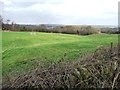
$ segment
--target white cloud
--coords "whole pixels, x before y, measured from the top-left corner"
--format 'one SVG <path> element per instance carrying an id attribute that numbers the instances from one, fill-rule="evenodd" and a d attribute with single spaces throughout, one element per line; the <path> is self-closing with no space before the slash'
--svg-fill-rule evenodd
<path id="1" fill-rule="evenodd" d="M 12 2 L 9 0 L 0 0 L 2 2 L 6 5 L 10 5 Z"/>
<path id="2" fill-rule="evenodd" d="M 5 9 L 4 7 L 5 12 L 11 11 L 12 13 L 12 11 L 18 13 L 16 12 L 20 12 L 23 13 L 27 11 L 31 12 L 31 14 L 36 12 L 41 13 L 45 13 L 47 12 L 53 15 L 53 16 L 57 16 L 54 18 L 60 18 L 62 22 L 65 21 L 63 22 L 69 23 L 71 19 L 74 23 L 75 22 L 79 23 L 78 20 L 84 20 L 82 19 L 86 20 L 86 19 L 90 20 L 94 19 L 92 20 L 100 19 L 102 20 L 103 18 L 103 23 L 105 19 L 110 19 L 114 18 L 116 20 L 112 21 L 112 22 L 116 24 L 117 23 L 116 19 L 117 21 L 118 4 L 118 1 L 120 0 L 34 0 L 34 1 L 35 2 L 37 3 L 32 4 L 32 5 L 25 8 L 23 7 L 13 7 L 11 4 L 14 2 L 18 2 L 20 0 L 0 0 L 3 1 L 5 4 Z M 34 2 L 33 1 L 33 0 L 28 0 L 25 2 L 27 3 L 27 1 L 29 2 Z M 23 2 L 26 0 L 22 0 L 19 2 Z M 96 23 L 99 21 L 94 21 L 94 23 Z M 46 22 L 47 24 L 47 19 Z M 63 19 L 65 20 L 62 20 Z M 107 21 L 106 22 L 107 24 Z"/>

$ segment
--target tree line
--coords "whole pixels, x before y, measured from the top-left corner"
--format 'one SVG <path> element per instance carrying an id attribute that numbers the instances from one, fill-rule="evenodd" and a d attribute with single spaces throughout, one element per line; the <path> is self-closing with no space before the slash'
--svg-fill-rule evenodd
<path id="1" fill-rule="evenodd" d="M 91 26 L 81 25 L 64 25 L 50 26 L 52 27 L 45 25 L 47 24 L 35 25 L 26 25 L 16 24 L 15 22 L 11 22 L 11 24 L 9 19 L 5 21 L 7 22 L 5 24 L 3 21 L 3 19 L 0 14 L 0 21 L 2 25 L 0 26 L 2 26 L 2 30 L 5 31 L 18 31 L 33 32 L 41 32 L 54 33 L 58 33 L 71 34 L 86 35 L 95 34 L 104 33 L 115 34 L 120 32 L 116 30 L 118 28 L 96 28 Z"/>

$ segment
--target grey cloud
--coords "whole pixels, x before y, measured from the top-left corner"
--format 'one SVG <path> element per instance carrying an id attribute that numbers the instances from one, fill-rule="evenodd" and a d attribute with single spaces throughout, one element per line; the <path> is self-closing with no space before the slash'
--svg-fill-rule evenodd
<path id="1" fill-rule="evenodd" d="M 60 4 L 64 2 L 64 0 L 11 0 L 11 4 L 6 6 L 9 7 L 9 6 L 16 7 L 25 7 L 32 6 L 32 5 L 40 3 L 40 4 L 44 4 L 48 3 L 53 4 Z"/>
<path id="2" fill-rule="evenodd" d="M 35 2 L 14 2 L 8 6 L 7 7 L 20 8 L 20 7 L 24 8 L 29 7 L 37 3 Z"/>
<path id="3" fill-rule="evenodd" d="M 25 11 L 21 12 L 9 11 L 4 12 L 7 13 L 5 15 L 4 15 L 6 19 L 9 19 L 15 22 L 20 23 L 39 23 L 37 24 L 44 23 L 59 23 L 56 21 L 59 21 L 59 18 L 55 17 L 57 16 L 52 14 L 53 13 L 47 12 L 39 12 L 33 11 L 35 12 L 31 11 Z M 8 13 L 9 13 L 9 17 L 7 14 Z"/>
<path id="4" fill-rule="evenodd" d="M 84 17 L 84 18 L 77 16 L 79 17 L 72 16 L 68 16 L 56 15 L 48 11 L 44 11 L 40 12 L 30 10 L 30 11 L 25 10 L 21 12 L 17 11 L 19 12 L 15 11 L 6 11 L 5 14 L 6 12 L 5 17 L 7 19 L 9 19 L 18 23 L 29 23 L 38 24 L 42 23 L 47 24 L 90 24 L 88 25 L 93 24 L 99 24 L 104 25 L 102 24 L 107 25 L 117 25 L 117 15 L 110 18 L 98 18 Z M 9 12 L 9 17 L 8 15 Z"/>
<path id="5" fill-rule="evenodd" d="M 4 11 L 4 18 L 6 19 L 10 19 L 11 21 L 15 21 L 17 23 L 34 23 L 38 24 L 42 23 L 55 24 L 107 24 L 105 25 L 112 24 L 117 25 L 117 13 L 115 12 L 106 12 L 106 15 L 105 14 L 106 17 L 103 17 L 102 16 L 98 18 L 99 17 L 83 17 L 85 18 L 78 16 L 80 15 L 73 16 L 69 15 L 65 16 L 53 14 L 53 13 L 49 11 L 49 8 L 41 11 L 40 12 L 38 11 L 25 9 L 29 7 L 30 7 L 39 3 L 43 5 L 47 3 L 52 4 L 61 4 L 65 1 L 63 0 L 11 0 L 11 4 L 3 6 L 6 8 L 6 7 L 8 8 L 12 7 L 12 8 L 17 10 L 17 8 L 23 8 L 23 10 L 22 11 L 18 11 L 12 10 Z M 0 12 L 1 10 L 1 4 L 0 6 Z M 111 16 L 109 17 L 108 18 L 107 16 Z"/>
<path id="6" fill-rule="evenodd" d="M 11 0 L 11 4 L 7 5 L 5 5 L 5 8 L 11 8 L 12 7 L 14 9 L 21 8 L 25 8 L 25 9 L 34 5 L 39 4 L 43 4 L 43 5 L 47 3 L 52 4 L 60 4 L 64 2 L 64 0 Z"/>
<path id="7" fill-rule="evenodd" d="M 3 13 L 4 3 L 0 1 L 0 15 L 4 16 L 3 15 Z"/>

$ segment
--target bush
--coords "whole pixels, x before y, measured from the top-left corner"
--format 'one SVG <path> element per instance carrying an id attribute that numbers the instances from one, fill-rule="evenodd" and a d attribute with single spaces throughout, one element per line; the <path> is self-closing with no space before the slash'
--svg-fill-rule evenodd
<path id="1" fill-rule="evenodd" d="M 83 28 L 82 26 L 80 30 L 78 30 L 79 34 L 84 35 L 97 34 L 99 34 L 100 31 L 97 29 L 90 26 L 83 26 Z"/>
<path id="2" fill-rule="evenodd" d="M 118 28 L 102 28 L 101 31 L 101 33 L 114 34 L 119 34 L 120 32 L 116 29 Z"/>
<path id="3" fill-rule="evenodd" d="M 101 31 L 96 28 L 94 28 L 90 26 L 63 26 L 61 27 L 59 26 L 54 29 L 57 33 L 61 33 L 72 34 L 85 35 L 96 34 L 101 33 L 99 32 Z"/>
<path id="4" fill-rule="evenodd" d="M 85 56 L 80 60 L 66 63 L 62 61 L 59 62 L 59 63 L 51 65 L 49 68 L 39 68 L 39 67 L 34 70 L 33 71 L 20 76 L 14 80 L 8 80 L 6 77 L 7 84 L 5 84 L 4 83 L 3 88 L 7 87 L 14 88 L 28 88 L 49 89 L 54 89 L 58 88 L 62 89 L 75 88 L 81 89 L 82 88 L 112 88 L 110 89 L 116 88 L 120 88 L 120 60 L 118 57 L 119 54 L 120 56 L 120 51 L 118 51 L 118 47 L 114 47 L 110 46 L 112 47 L 101 47 L 97 49 L 94 53 Z"/>

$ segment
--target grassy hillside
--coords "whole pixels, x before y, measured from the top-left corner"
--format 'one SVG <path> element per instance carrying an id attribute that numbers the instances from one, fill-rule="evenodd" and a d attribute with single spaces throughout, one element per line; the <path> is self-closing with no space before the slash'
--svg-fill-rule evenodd
<path id="1" fill-rule="evenodd" d="M 31 35 L 31 33 L 29 32 L 3 32 L 2 35 L 2 49 L 3 71 L 3 75 L 13 73 L 18 73 L 26 71 L 33 68 L 38 64 L 40 64 L 37 62 L 44 61 L 47 63 L 47 64 L 59 61 L 63 56 L 65 59 L 66 60 L 74 60 L 79 57 L 79 56 L 93 51 L 99 46 L 106 46 L 110 45 L 111 42 L 117 43 L 118 39 L 118 35 L 108 34 L 101 34 L 85 36 L 71 35 L 64 34 L 42 33 L 36 33 L 36 35 Z"/>

